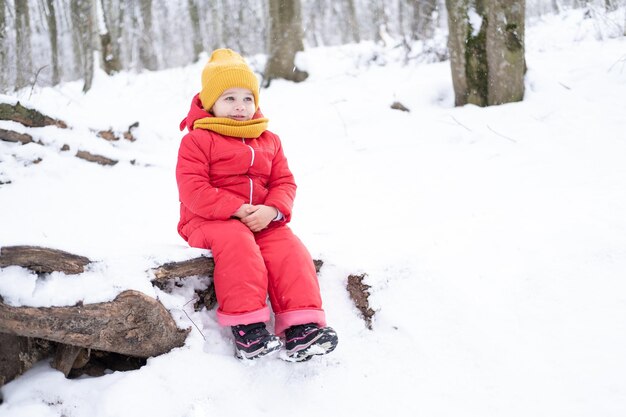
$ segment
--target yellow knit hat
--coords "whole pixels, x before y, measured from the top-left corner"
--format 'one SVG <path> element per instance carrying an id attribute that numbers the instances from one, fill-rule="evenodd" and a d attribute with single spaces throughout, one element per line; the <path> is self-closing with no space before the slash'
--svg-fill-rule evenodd
<path id="1" fill-rule="evenodd" d="M 216 49 L 212 54 L 202 73 L 202 89 L 199 95 L 200 99 L 205 110 L 210 110 L 216 101 L 226 89 L 237 87 L 249 89 L 253 93 L 255 102 L 255 110 L 258 109 L 259 101 L 259 85 L 257 77 L 239 54 L 229 49 Z"/>

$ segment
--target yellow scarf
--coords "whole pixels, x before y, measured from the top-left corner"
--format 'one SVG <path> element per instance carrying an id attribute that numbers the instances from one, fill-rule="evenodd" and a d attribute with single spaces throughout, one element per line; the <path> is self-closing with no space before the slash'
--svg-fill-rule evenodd
<path id="1" fill-rule="evenodd" d="M 260 118 L 243 121 L 232 120 L 228 118 L 212 117 L 205 117 L 195 121 L 193 127 L 213 131 L 223 135 L 240 138 L 258 138 L 267 128 L 268 122 L 268 118 Z"/>

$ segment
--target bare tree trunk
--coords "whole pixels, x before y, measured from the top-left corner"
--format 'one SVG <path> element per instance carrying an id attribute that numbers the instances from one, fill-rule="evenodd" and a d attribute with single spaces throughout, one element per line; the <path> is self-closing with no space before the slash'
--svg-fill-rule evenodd
<path id="1" fill-rule="evenodd" d="M 15 84 L 16 88 L 23 88 L 31 83 L 32 65 L 32 61 L 30 39 L 31 28 L 30 27 L 30 21 L 28 1 L 15 1 L 15 17 L 16 21 L 15 25 L 16 31 L 16 54 L 17 58 L 16 79 Z"/>
<path id="2" fill-rule="evenodd" d="M 153 21 L 152 16 L 152 0 L 139 0 L 139 11 L 140 15 L 139 17 L 143 23 L 143 27 L 141 28 L 139 46 L 139 57 L 143 68 L 150 70 L 155 70 L 158 68 L 154 47 L 152 43 L 153 38 L 152 33 L 152 25 Z"/>
<path id="3" fill-rule="evenodd" d="M 87 92 L 91 87 L 93 81 L 94 69 L 93 38 L 95 18 L 94 13 L 94 0 L 71 0 L 71 17 L 74 34 L 74 49 L 80 73 L 84 80 L 83 92 Z"/>
<path id="4" fill-rule="evenodd" d="M 434 14 L 438 7 L 437 0 L 412 0 L 413 11 L 412 34 L 413 39 L 429 39 L 433 37 L 436 25 L 436 21 L 434 19 Z"/>
<path id="5" fill-rule="evenodd" d="M 525 0 L 489 0 L 488 20 L 486 38 L 486 46 L 488 70 L 488 105 L 495 105 L 523 100 L 524 94 L 525 54 L 524 42 L 525 28 Z"/>
<path id="6" fill-rule="evenodd" d="M 619 6 L 618 0 L 605 0 L 605 10 L 608 12 L 616 11 Z"/>
<path id="7" fill-rule="evenodd" d="M 308 77 L 308 73 L 297 69 L 295 62 L 295 58 L 297 53 L 304 50 L 300 0 L 270 0 L 270 24 L 269 39 L 268 43 L 269 47 L 269 58 L 265 70 L 265 80 L 266 86 L 272 79 L 280 78 L 298 82 L 304 81 Z"/>
<path id="8" fill-rule="evenodd" d="M 204 49 L 203 47 L 202 36 L 200 28 L 200 23 L 199 12 L 198 7 L 195 0 L 188 0 L 188 7 L 191 23 L 192 42 L 193 46 L 194 56 L 194 61 L 202 53 Z"/>
<path id="9" fill-rule="evenodd" d="M 385 3 L 381 0 L 369 0 L 369 5 L 372 15 L 374 26 L 374 38 L 376 42 L 383 42 L 384 40 L 382 34 L 387 32 L 387 25 L 388 21 L 385 9 Z"/>
<path id="10" fill-rule="evenodd" d="M 6 71 L 8 62 L 7 61 L 7 56 L 8 46 L 6 43 L 7 36 L 6 29 L 6 0 L 0 0 L 0 68 L 3 68 L 5 70 L 0 71 L 0 93 L 8 92 L 8 71 Z"/>
<path id="11" fill-rule="evenodd" d="M 359 43 L 361 40 L 358 21 L 357 17 L 355 4 L 354 0 L 347 0 L 348 14 L 348 22 L 352 36 L 353 42 Z"/>
<path id="12" fill-rule="evenodd" d="M 449 28 L 448 45 L 450 56 L 453 86 L 455 94 L 455 105 L 460 106 L 468 103 L 468 97 L 470 94 L 470 88 L 466 74 L 467 58 L 466 50 L 468 46 L 466 42 L 470 28 L 467 16 L 468 0 L 446 0 L 446 6 L 448 13 Z"/>
<path id="13" fill-rule="evenodd" d="M 101 10 L 104 23 L 104 30 L 99 32 L 100 43 L 102 54 L 102 63 L 104 71 L 109 75 L 111 75 L 122 70 L 119 55 L 119 48 L 118 44 L 117 37 L 112 36 L 113 19 L 105 6 L 104 0 L 96 0 Z"/>
<path id="14" fill-rule="evenodd" d="M 48 32 L 50 41 L 51 53 L 52 77 L 52 84 L 54 85 L 59 84 L 60 80 L 58 52 L 58 34 L 55 8 L 54 4 L 54 0 L 46 0 L 44 6 L 48 28 Z"/>
<path id="15" fill-rule="evenodd" d="M 484 106 L 523 100 L 525 62 L 524 53 L 524 0 L 445 0 L 448 12 L 449 30 L 448 46 L 450 51 L 452 76 L 455 93 L 455 104 L 459 106 L 469 104 Z"/>

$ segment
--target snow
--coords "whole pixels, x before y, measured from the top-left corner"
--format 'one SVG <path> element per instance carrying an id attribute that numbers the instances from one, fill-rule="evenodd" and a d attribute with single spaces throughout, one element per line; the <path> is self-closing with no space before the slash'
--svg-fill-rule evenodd
<path id="1" fill-rule="evenodd" d="M 528 69 L 525 101 L 491 108 L 455 107 L 448 63 L 403 63 L 402 51 L 368 44 L 309 49 L 300 57 L 311 77 L 302 84 L 274 80 L 261 94 L 261 107 L 280 136 L 299 186 L 292 226 L 316 259 L 324 259 L 320 282 L 328 319 L 341 339 L 335 352 L 304 363 L 288 363 L 276 357 L 244 363 L 235 359 L 228 330 L 217 327 L 215 311 L 193 312 L 194 289 L 207 283 L 190 278 L 170 295 L 151 286 L 149 269 L 166 262 L 192 258 L 206 252 L 189 248 L 176 233 L 178 206 L 174 169 L 181 134 L 177 128 L 199 86 L 202 63 L 166 71 L 95 76 L 93 90 L 84 96 L 80 82 L 0 97 L 0 101 L 29 105 L 68 122 L 70 129 L 28 127 L 0 121 L 0 127 L 28 133 L 46 145 L 0 143 L 0 246 L 24 244 L 52 247 L 89 257 L 96 262 L 79 277 L 55 273 L 41 278 L 17 266 L 0 269 L 0 295 L 11 305 L 49 306 L 108 301 L 127 288 L 160 298 L 180 326 L 193 328 L 184 346 L 150 360 L 141 370 L 67 380 L 45 360 L 3 388 L 0 416 L 105 417 L 137 415 L 195 417 L 237 414 L 258 416 L 294 413 L 299 415 L 498 416 L 623 416 L 626 412 L 626 280 L 626 122 L 623 103 L 626 96 L 625 39 L 607 37 L 608 30 L 574 12 L 532 21 L 526 35 Z M 348 274 L 365 273 L 375 314 L 372 331 L 366 329 L 345 289 Z M 93 130 L 125 130 L 137 120 L 136 141 L 107 142 L 96 137 Z M 78 148 L 120 160 L 114 167 L 104 167 L 73 157 Z M 396 99 L 412 110 L 408 113 L 389 109 Z"/>

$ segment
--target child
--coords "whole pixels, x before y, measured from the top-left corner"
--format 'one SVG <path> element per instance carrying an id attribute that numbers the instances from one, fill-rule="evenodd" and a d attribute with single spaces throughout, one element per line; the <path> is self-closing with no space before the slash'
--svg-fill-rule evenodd
<path id="1" fill-rule="evenodd" d="M 178 232 L 193 247 L 211 249 L 215 261 L 214 282 L 218 304 L 217 317 L 220 326 L 231 326 L 235 342 L 236 357 L 250 359 L 277 352 L 283 344 L 278 336 L 270 334 L 265 325 L 270 318 L 270 310 L 266 303 L 268 294 L 275 317 L 275 334 L 285 335 L 286 355 L 291 361 L 305 361 L 313 356 L 331 352 L 339 342 L 335 331 L 326 324 L 315 267 L 308 251 L 287 225 L 290 219 L 296 188 L 293 176 L 290 171 L 278 136 L 266 129 L 268 121 L 259 111 L 259 86 L 257 78 L 240 55 L 229 49 L 218 49 L 213 52 L 202 73 L 202 90 L 193 99 L 189 113 L 179 126 L 189 130 L 180 144 L 176 174 L 181 205 Z"/>

